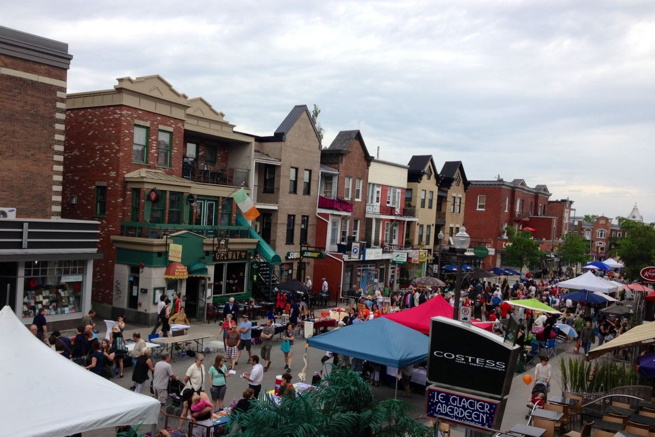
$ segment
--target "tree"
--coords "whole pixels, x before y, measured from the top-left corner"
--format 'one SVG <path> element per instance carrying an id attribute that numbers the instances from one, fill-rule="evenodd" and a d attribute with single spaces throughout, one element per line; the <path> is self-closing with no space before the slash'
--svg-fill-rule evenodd
<path id="1" fill-rule="evenodd" d="M 324 130 L 318 121 L 318 117 L 321 111 L 317 106 L 318 105 L 314 104 L 313 109 L 311 115 L 312 122 L 314 123 L 319 139 L 319 141 L 321 144 L 324 136 Z"/>
<path id="2" fill-rule="evenodd" d="M 525 266 L 531 269 L 533 269 L 539 266 L 542 256 L 538 243 L 533 240 L 529 231 L 518 231 L 511 226 L 506 228 L 510 242 L 506 247 L 503 259 L 504 263 L 521 268 Z"/>
<path id="3" fill-rule="evenodd" d="M 347 436 L 380 437 L 394 436 L 425 437 L 431 436 L 434 430 L 415 421 L 408 415 L 408 405 L 404 402 L 393 399 L 377 402 L 374 399 L 369 385 L 360 375 L 349 369 L 335 368 L 321 382 L 314 392 L 306 391 L 292 398 L 283 398 L 278 405 L 271 398 L 254 401 L 247 413 L 237 413 L 231 425 L 230 433 L 246 436 L 295 437 L 340 437 Z"/>
<path id="4" fill-rule="evenodd" d="M 596 215 L 584 215 L 583 218 L 583 222 L 593 224 L 596 220 L 599 217 Z"/>
<path id="5" fill-rule="evenodd" d="M 579 235 L 574 233 L 566 233 L 563 238 L 563 242 L 559 248 L 558 253 L 560 260 L 570 265 L 574 265 L 580 263 L 584 263 L 588 260 L 589 242 Z"/>
<path id="6" fill-rule="evenodd" d="M 616 252 L 625 266 L 623 273 L 627 277 L 632 280 L 636 280 L 640 278 L 640 270 L 647 266 L 651 266 L 655 264 L 655 230 L 652 225 L 642 223 L 619 217 L 618 220 L 620 228 L 626 233 L 626 236 L 617 242 L 618 246 Z"/>

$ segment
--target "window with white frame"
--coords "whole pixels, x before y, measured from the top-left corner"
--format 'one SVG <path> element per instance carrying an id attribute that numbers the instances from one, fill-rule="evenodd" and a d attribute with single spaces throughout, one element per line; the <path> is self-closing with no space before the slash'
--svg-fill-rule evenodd
<path id="1" fill-rule="evenodd" d="M 451 206 L 450 211 L 451 213 L 455 213 L 456 209 L 457 196 L 456 195 L 452 195 L 451 198 Z"/>
<path id="2" fill-rule="evenodd" d="M 422 245 L 423 244 L 424 230 L 424 226 L 423 224 L 419 224 L 418 229 L 418 239 L 417 243 L 418 245 Z"/>
<path id="3" fill-rule="evenodd" d="M 348 218 L 344 218 L 343 220 L 342 218 L 341 229 L 341 243 L 344 244 L 347 242 L 347 238 L 348 234 L 350 221 Z"/>
<path id="4" fill-rule="evenodd" d="M 352 181 L 352 177 L 345 177 L 344 182 L 344 198 L 345 200 L 349 200 L 351 199 Z"/>
<path id="5" fill-rule="evenodd" d="M 336 176 L 334 175 L 324 175 L 323 180 L 323 184 L 321 192 L 321 196 L 332 199 L 335 197 L 334 194 L 334 183 Z"/>
<path id="6" fill-rule="evenodd" d="M 429 191 L 428 194 L 428 209 L 432 209 L 433 207 L 434 196 L 434 192 L 433 191 Z"/>
<path id="7" fill-rule="evenodd" d="M 505 206 L 504 210 L 505 212 L 509 212 L 509 197 L 506 197 L 505 200 Z"/>
<path id="8" fill-rule="evenodd" d="M 354 220 L 353 221 L 353 231 L 352 235 L 354 236 L 355 241 L 359 241 L 360 224 L 360 220 L 356 219 Z"/>
<path id="9" fill-rule="evenodd" d="M 429 246 L 431 243 L 431 233 L 432 225 L 426 225 L 426 230 L 425 245 Z"/>
<path id="10" fill-rule="evenodd" d="M 520 210 L 520 199 L 516 199 L 515 212 L 516 213 L 518 213 Z"/>
<path id="11" fill-rule="evenodd" d="M 381 186 L 377 184 L 369 184 L 368 189 L 368 203 L 373 204 L 380 204 L 381 192 Z"/>
<path id="12" fill-rule="evenodd" d="M 421 190 L 420 196 L 420 208 L 425 208 L 426 204 L 426 190 Z"/>
<path id="13" fill-rule="evenodd" d="M 362 195 L 363 179 L 359 178 L 356 179 L 355 190 L 355 200 L 357 201 L 361 201 L 362 199 Z"/>
<path id="14" fill-rule="evenodd" d="M 462 196 L 460 195 L 458 195 L 457 200 L 457 207 L 456 212 L 457 214 L 461 214 L 462 208 Z"/>
<path id="15" fill-rule="evenodd" d="M 482 211 L 486 210 L 486 195 L 478 195 L 477 200 L 477 210 L 482 210 Z"/>
<path id="16" fill-rule="evenodd" d="M 339 232 L 339 228 L 340 220 L 338 219 L 332 219 L 330 222 L 330 243 L 331 245 L 335 245 L 339 243 L 339 239 L 340 235 Z"/>
<path id="17" fill-rule="evenodd" d="M 400 189 L 395 187 L 389 187 L 388 191 L 387 192 L 387 205 L 393 207 L 398 208 L 399 206 L 400 195 L 401 193 Z"/>
<path id="18" fill-rule="evenodd" d="M 385 222 L 385 244 L 398 244 L 398 223 L 394 222 Z"/>
<path id="19" fill-rule="evenodd" d="M 598 229 L 596 232 L 596 238 L 604 239 L 607 237 L 607 233 L 606 230 L 602 229 Z"/>

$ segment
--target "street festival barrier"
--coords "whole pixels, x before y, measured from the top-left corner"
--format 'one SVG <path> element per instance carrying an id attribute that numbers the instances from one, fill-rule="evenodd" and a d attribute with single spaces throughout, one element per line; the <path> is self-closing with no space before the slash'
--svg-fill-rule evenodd
<path id="1" fill-rule="evenodd" d="M 498 336 L 466 323 L 439 316 L 431 319 L 430 343 L 427 378 L 432 385 L 427 389 L 427 416 L 436 419 L 481 431 L 498 431 L 501 423 L 520 348 Z"/>

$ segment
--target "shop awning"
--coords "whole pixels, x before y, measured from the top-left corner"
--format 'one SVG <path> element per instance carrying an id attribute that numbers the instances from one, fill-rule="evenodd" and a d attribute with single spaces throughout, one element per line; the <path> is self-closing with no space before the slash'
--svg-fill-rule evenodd
<path id="1" fill-rule="evenodd" d="M 627 347 L 640 344 L 641 342 L 655 338 L 655 322 L 650 322 L 635 327 L 627 331 L 623 334 L 608 342 L 590 351 L 588 356 L 591 358 L 595 358 L 608 352 Z"/>
<path id="2" fill-rule="evenodd" d="M 173 262 L 167 267 L 165 271 L 164 278 L 169 279 L 188 279 L 189 273 L 186 266 L 178 262 Z"/>
<path id="3" fill-rule="evenodd" d="M 189 276 L 207 276 L 208 272 L 206 265 L 200 261 L 196 261 L 187 267 Z"/>

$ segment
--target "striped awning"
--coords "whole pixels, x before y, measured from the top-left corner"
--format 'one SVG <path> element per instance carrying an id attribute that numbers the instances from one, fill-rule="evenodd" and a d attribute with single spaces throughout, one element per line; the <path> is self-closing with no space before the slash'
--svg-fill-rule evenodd
<path id="1" fill-rule="evenodd" d="M 167 267 L 165 271 L 164 278 L 169 279 L 188 279 L 189 273 L 186 266 L 181 263 L 177 262 L 173 262 Z"/>

